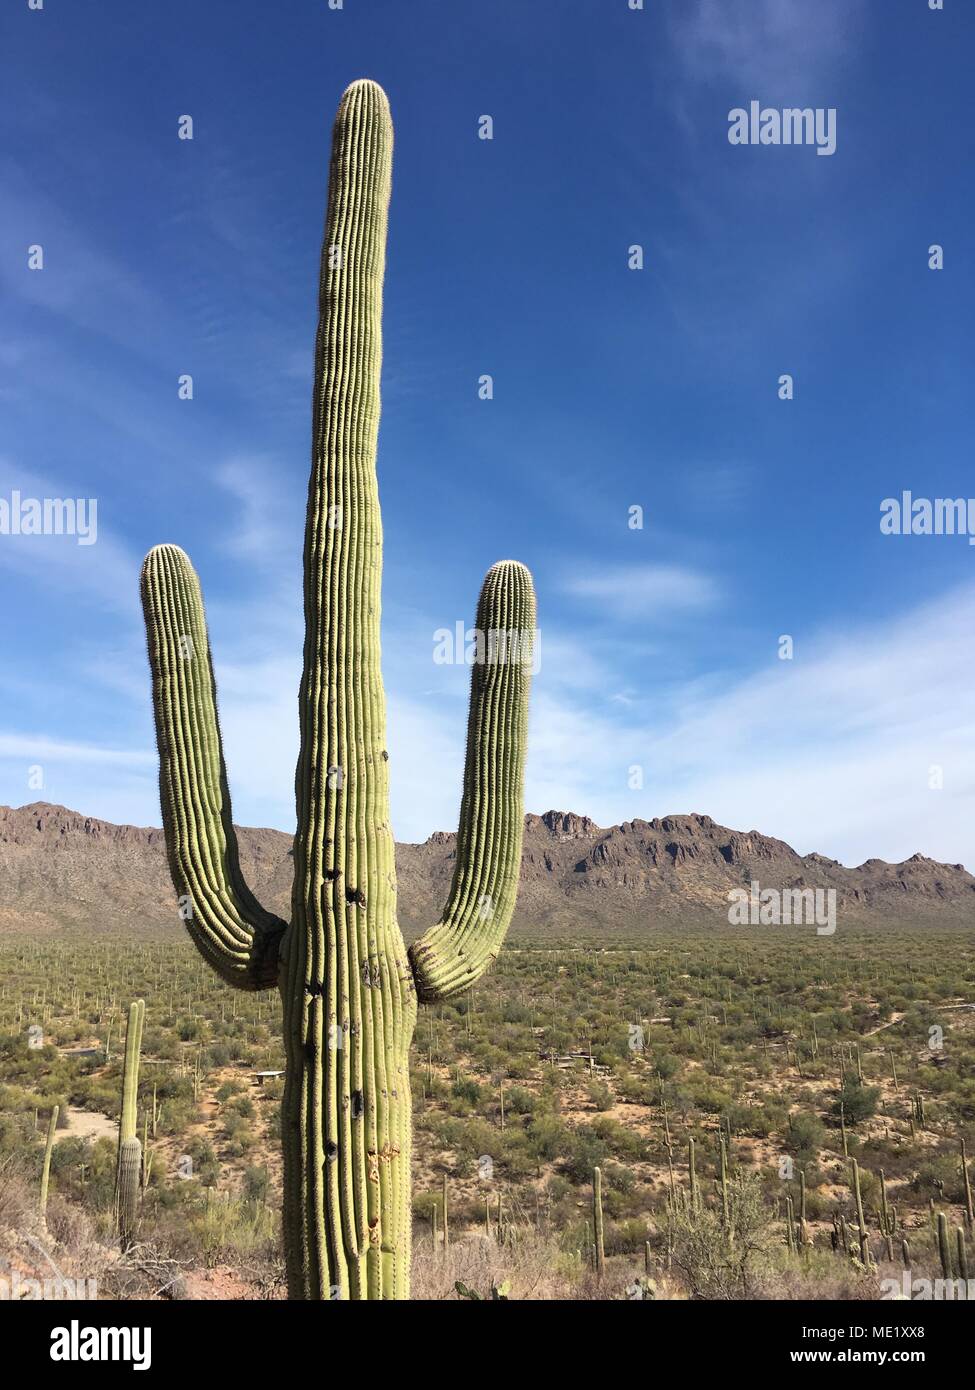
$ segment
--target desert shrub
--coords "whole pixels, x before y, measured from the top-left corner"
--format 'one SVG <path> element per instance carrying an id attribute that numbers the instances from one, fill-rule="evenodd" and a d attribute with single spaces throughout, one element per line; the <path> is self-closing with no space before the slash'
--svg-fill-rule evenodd
<path id="1" fill-rule="evenodd" d="M 800 1113 L 790 1117 L 790 1123 L 784 1137 L 785 1147 L 796 1156 L 800 1163 L 805 1164 L 815 1158 L 819 1150 L 825 1145 L 826 1133 L 824 1125 L 815 1115 L 808 1113 Z"/>
<path id="2" fill-rule="evenodd" d="M 729 1220 L 726 1228 L 721 1212 L 703 1205 L 696 1210 L 687 1206 L 673 1212 L 671 1230 L 672 1262 L 683 1277 L 692 1298 L 724 1300 L 749 1299 L 756 1267 L 771 1246 L 770 1214 L 764 1203 L 760 1181 L 755 1176 L 739 1173 L 729 1182 Z"/>
<path id="3" fill-rule="evenodd" d="M 600 1080 L 589 1082 L 586 1088 L 587 1095 L 590 1102 L 596 1110 L 603 1111 L 611 1109 L 614 1103 L 614 1096 L 612 1091 L 606 1083 Z"/>
<path id="4" fill-rule="evenodd" d="M 838 1119 L 842 1113 L 848 1125 L 856 1125 L 875 1115 L 880 1092 L 880 1088 L 862 1085 L 856 1074 L 847 1072 L 844 1076 L 842 1085 L 836 1095 L 832 1111 Z"/>
<path id="5" fill-rule="evenodd" d="M 582 1127 L 567 1133 L 562 1166 L 567 1177 L 577 1185 L 591 1182 L 594 1167 L 604 1165 L 608 1156 L 608 1145 L 588 1127 Z"/>

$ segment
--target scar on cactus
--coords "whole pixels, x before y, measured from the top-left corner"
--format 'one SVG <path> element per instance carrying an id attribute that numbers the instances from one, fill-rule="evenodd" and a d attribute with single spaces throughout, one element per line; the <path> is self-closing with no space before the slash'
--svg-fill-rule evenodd
<path id="1" fill-rule="evenodd" d="M 282 1113 L 285 1248 L 290 1298 L 390 1299 L 408 1297 L 411 1235 L 409 1047 L 418 1001 L 438 1001 L 470 986 L 498 955 L 514 908 L 523 835 L 523 774 L 536 607 L 531 576 L 522 564 L 505 560 L 490 568 L 481 590 L 475 622 L 478 631 L 512 636 L 502 647 L 519 658 L 474 663 L 454 881 L 441 919 L 407 952 L 397 923 L 393 839 L 389 821 L 384 690 L 380 670 L 381 523 L 375 462 L 380 407 L 381 309 L 392 149 L 389 103 L 376 83 L 359 80 L 344 93 L 335 122 L 321 268 L 313 402 L 312 455 L 304 545 L 305 656 L 299 694 L 300 749 L 295 780 L 297 818 L 291 915 L 287 923 L 259 905 L 242 877 L 218 722 L 215 687 L 200 583 L 185 553 L 175 545 L 159 545 L 146 557 L 142 582 L 159 756 L 161 804 L 171 876 L 194 944 L 222 979 L 243 990 L 281 989 L 287 1064 Z"/>

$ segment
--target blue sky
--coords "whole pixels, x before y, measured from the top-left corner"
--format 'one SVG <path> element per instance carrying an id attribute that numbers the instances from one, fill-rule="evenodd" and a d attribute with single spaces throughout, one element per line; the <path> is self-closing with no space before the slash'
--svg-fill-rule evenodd
<path id="1" fill-rule="evenodd" d="M 331 120 L 344 85 L 366 75 L 386 86 L 396 127 L 379 468 L 385 527 L 384 648 L 396 836 L 415 840 L 457 821 L 468 673 L 432 662 L 434 630 L 470 619 L 481 576 L 493 560 L 512 555 L 533 568 L 539 596 L 543 664 L 534 689 L 527 807 L 573 809 L 601 822 L 695 811 L 852 862 L 922 853 L 975 866 L 975 719 L 972 702 L 975 551 L 963 537 L 881 536 L 884 497 L 972 495 L 970 74 L 975 11 L 957 0 L 935 13 L 921 0 L 649 0 L 641 13 L 622 0 L 502 0 L 461 6 L 441 0 L 322 0 L 45 3 L 41 12 L 9 0 L 3 12 L 0 174 L 0 495 L 98 498 L 98 539 L 0 536 L 0 802 L 54 801 L 113 820 L 158 824 L 155 760 L 137 585 L 142 554 L 158 540 L 182 543 L 199 569 L 207 598 L 236 819 L 291 830 L 300 644 L 300 546 L 308 457 L 315 293 Z M 837 150 L 729 144 L 728 112 L 754 99 L 769 107 L 835 107 Z M 177 399 L 180 374 L 193 374 L 194 400 Z M 494 376 L 494 400 L 477 399 L 480 374 Z M 944 270 L 927 267 L 932 243 L 945 246 Z M 795 399 L 779 400 L 781 374 L 794 375 Z M 44 246 L 44 269 L 28 270 L 30 245 Z M 645 269 L 628 269 L 630 245 L 644 247 Z M 493 116 L 494 140 L 476 138 L 481 115 Z M 780 635 L 794 638 L 793 660 L 778 659 Z M 193 141 L 176 137 L 183 114 L 193 116 Z M 643 530 L 627 526 L 631 506 L 644 507 Z"/>

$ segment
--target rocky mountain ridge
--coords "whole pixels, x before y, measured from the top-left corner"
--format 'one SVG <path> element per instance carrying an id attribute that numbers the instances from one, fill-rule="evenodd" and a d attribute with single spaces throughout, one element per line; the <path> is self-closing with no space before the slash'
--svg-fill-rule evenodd
<path id="1" fill-rule="evenodd" d="M 674 815 L 602 828 L 589 818 L 568 811 L 526 815 L 520 893 L 513 929 L 523 934 L 554 933 L 586 939 L 621 933 L 635 939 L 657 928 L 725 926 L 729 892 L 757 881 L 762 889 L 836 889 L 838 920 L 860 926 L 975 925 L 975 878 L 961 865 L 944 865 L 918 854 L 898 865 L 872 859 L 853 869 L 817 853 L 801 856 L 782 841 L 754 831 L 740 832 L 719 825 L 706 815 Z M 116 825 L 45 802 L 17 808 L 0 807 L 0 932 L 81 930 L 98 933 L 122 929 L 156 933 L 179 926 L 161 829 Z M 421 844 L 397 845 L 400 920 L 409 937 L 437 920 L 448 891 L 456 853 L 454 833 L 436 832 Z M 277 830 L 241 827 L 238 831 L 243 871 L 260 901 L 280 915 L 288 916 L 291 884 L 291 837 Z"/>

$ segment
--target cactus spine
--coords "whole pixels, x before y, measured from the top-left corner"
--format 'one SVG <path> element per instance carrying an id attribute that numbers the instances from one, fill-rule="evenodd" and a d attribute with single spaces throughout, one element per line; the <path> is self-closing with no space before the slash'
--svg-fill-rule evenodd
<path id="1" fill-rule="evenodd" d="M 146 559 L 142 581 L 160 762 L 161 799 L 170 868 L 185 923 L 198 949 L 223 979 L 242 989 L 281 988 L 287 1065 L 282 1112 L 284 1168 L 284 1236 L 290 1298 L 405 1299 L 409 1287 L 411 1110 L 408 1055 L 419 999 L 433 1002 L 469 987 L 498 955 L 515 903 L 523 828 L 523 770 L 535 608 L 531 578 L 524 566 L 505 560 L 488 571 L 477 608 L 476 629 L 488 638 L 487 656 L 473 665 L 464 786 L 453 883 L 442 918 L 406 953 L 396 918 L 394 847 L 389 821 L 385 710 L 379 651 L 382 533 L 375 463 L 380 404 L 381 307 L 393 132 L 385 93 L 373 82 L 359 80 L 344 93 L 335 122 L 320 281 L 311 467 L 304 547 L 305 645 L 299 697 L 300 749 L 295 779 L 297 819 L 291 916 L 288 925 L 260 906 L 242 879 L 220 736 L 200 582 L 184 552 L 172 545 L 157 546 Z M 494 634 L 509 637 L 506 651 L 490 650 Z"/>

